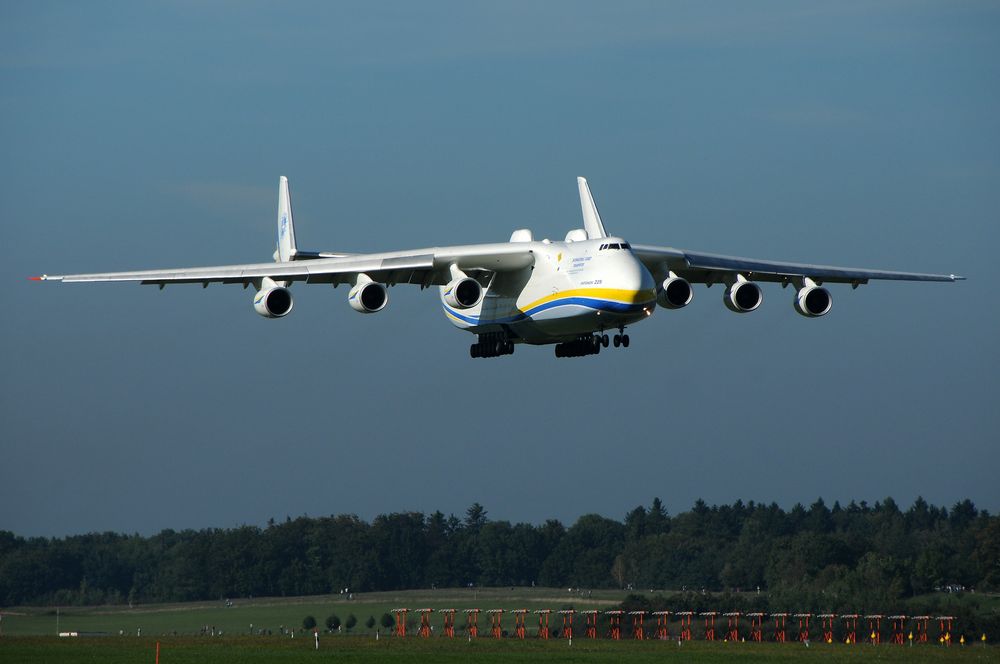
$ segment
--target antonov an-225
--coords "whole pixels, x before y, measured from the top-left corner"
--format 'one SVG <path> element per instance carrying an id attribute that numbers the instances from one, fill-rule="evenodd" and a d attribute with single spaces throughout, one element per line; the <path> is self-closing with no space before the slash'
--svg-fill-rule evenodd
<path id="1" fill-rule="evenodd" d="M 792 303 L 797 313 L 814 319 L 830 312 L 833 300 L 825 283 L 846 283 L 856 287 L 873 279 L 954 282 L 963 276 L 884 271 L 777 262 L 694 252 L 666 247 L 630 244 L 624 238 L 608 236 L 586 180 L 578 178 L 584 228 L 570 230 L 563 241 L 534 240 L 531 230 L 515 230 L 507 243 L 481 244 L 365 254 L 302 251 L 297 248 L 287 177 L 279 178 L 277 247 L 273 263 L 34 277 L 43 281 L 81 282 L 130 281 L 163 286 L 170 283 L 231 284 L 254 285 L 253 309 L 264 318 L 282 318 L 290 313 L 294 303 L 288 287 L 295 282 L 349 285 L 348 303 L 355 311 L 370 314 L 384 310 L 388 302 L 388 287 L 404 283 L 439 287 L 443 312 L 455 326 L 479 336 L 469 351 L 474 359 L 512 354 L 516 344 L 555 345 L 556 357 L 575 357 L 595 354 L 611 345 L 629 347 L 626 327 L 649 318 L 656 307 L 679 310 L 693 301 L 692 284 L 723 285 L 723 304 L 736 314 L 758 310 L 764 295 L 756 282 L 775 282 L 796 289 Z"/>

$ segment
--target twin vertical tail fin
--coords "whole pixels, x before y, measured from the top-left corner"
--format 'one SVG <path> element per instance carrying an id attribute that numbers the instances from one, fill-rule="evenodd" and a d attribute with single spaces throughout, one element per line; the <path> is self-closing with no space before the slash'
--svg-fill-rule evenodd
<path id="1" fill-rule="evenodd" d="M 279 180 L 277 231 L 277 246 L 274 258 L 276 262 L 285 262 L 294 260 L 298 252 L 296 245 L 288 178 L 282 175 Z"/>

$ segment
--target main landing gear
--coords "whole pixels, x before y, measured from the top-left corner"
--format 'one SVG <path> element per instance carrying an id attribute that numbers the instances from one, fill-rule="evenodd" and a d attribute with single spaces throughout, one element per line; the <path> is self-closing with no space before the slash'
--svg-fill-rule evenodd
<path id="1" fill-rule="evenodd" d="M 584 335 L 572 341 L 562 343 L 555 345 L 555 355 L 560 358 L 569 357 L 577 357 L 598 354 L 602 348 L 608 348 L 612 341 L 608 334 L 601 332 L 600 334 Z M 616 348 L 621 347 L 627 348 L 630 342 L 628 334 L 624 334 L 624 327 L 620 327 L 619 332 L 613 336 L 613 344 Z"/>
<path id="2" fill-rule="evenodd" d="M 513 354 L 514 350 L 514 343 L 507 338 L 503 333 L 491 333 L 487 334 L 479 335 L 479 342 L 470 346 L 470 356 L 473 358 L 490 358 Z"/>
<path id="3" fill-rule="evenodd" d="M 599 353 L 602 346 L 602 337 L 598 335 L 582 336 L 572 341 L 558 344 L 555 347 L 555 355 L 560 358 L 567 357 L 577 357 L 595 354 Z"/>

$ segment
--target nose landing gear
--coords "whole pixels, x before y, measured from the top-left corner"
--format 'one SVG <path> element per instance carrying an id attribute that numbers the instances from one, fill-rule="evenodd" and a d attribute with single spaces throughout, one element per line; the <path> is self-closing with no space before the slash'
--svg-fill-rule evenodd
<path id="1" fill-rule="evenodd" d="M 613 342 L 614 345 L 617 349 L 619 346 L 627 348 L 629 347 L 630 341 L 629 337 L 624 331 L 624 325 L 618 327 L 619 333 L 614 335 Z"/>

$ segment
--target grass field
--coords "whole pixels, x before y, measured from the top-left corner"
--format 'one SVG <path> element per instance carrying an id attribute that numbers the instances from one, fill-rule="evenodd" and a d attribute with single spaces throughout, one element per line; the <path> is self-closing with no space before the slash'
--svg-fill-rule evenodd
<path id="1" fill-rule="evenodd" d="M 57 638 L 56 611 L 49 608 L 4 609 L 0 642 L 0 664 L 27 662 L 154 662 L 157 640 L 161 645 L 161 664 L 193 662 L 302 662 L 324 660 L 340 662 L 628 662 L 633 663 L 673 661 L 680 662 L 919 662 L 952 661 L 1000 662 L 1000 648 L 973 643 L 964 647 L 867 645 L 776 643 L 734 643 L 693 641 L 678 645 L 675 641 L 589 640 L 577 636 L 571 645 L 560 638 L 544 641 L 533 638 L 537 617 L 528 616 L 529 639 L 488 639 L 489 621 L 485 613 L 479 618 L 480 638 L 470 641 L 457 629 L 455 639 L 440 638 L 441 616 L 433 616 L 437 634 L 432 639 L 387 637 L 383 632 L 378 639 L 363 625 L 369 615 L 377 619 L 393 608 L 546 608 L 606 609 L 618 604 L 626 594 L 618 591 L 596 591 L 585 597 L 559 589 L 543 588 L 413 591 L 355 595 L 353 601 L 343 596 L 235 600 L 231 608 L 220 602 L 124 607 L 96 607 L 59 609 L 58 630 L 108 634 L 100 637 Z M 300 628 L 304 617 L 312 614 L 321 625 L 327 616 L 335 613 L 343 620 L 353 613 L 359 622 L 351 634 L 321 634 L 319 651 L 315 650 L 312 636 L 297 629 L 295 637 L 279 635 L 279 626 Z M 270 636 L 250 635 L 250 625 L 272 631 Z M 207 625 L 222 636 L 200 636 L 201 628 Z M 513 617 L 504 616 L 504 629 L 513 631 Z M 465 624 L 461 613 L 455 622 L 459 629 Z M 550 627 L 562 624 L 554 614 Z M 623 624 L 623 636 L 630 630 Z"/>
<path id="2" fill-rule="evenodd" d="M 692 662 L 709 664 L 723 662 L 820 662 L 827 664 L 842 662 L 1000 662 L 1000 651 L 994 647 L 889 646 L 813 644 L 809 649 L 800 644 L 691 642 L 679 646 L 674 642 L 648 641 L 586 641 L 575 638 L 571 646 L 566 641 L 504 640 L 479 639 L 469 642 L 464 639 L 375 638 L 358 636 L 322 637 L 318 651 L 310 638 L 265 638 L 243 637 L 161 637 L 160 663 L 167 664 L 210 662 L 217 664 L 256 662 L 315 662 L 319 661 L 388 663 L 399 662 L 535 662 L 558 663 L 581 662 L 628 662 L 632 664 L 659 662 Z M 117 663 L 154 662 L 157 638 L 115 637 L 64 639 L 54 637 L 1 637 L 0 642 L 0 662 Z"/>
<path id="3" fill-rule="evenodd" d="M 116 635 L 122 630 L 134 636 L 140 627 L 144 635 L 198 635 L 202 626 L 213 626 L 225 635 L 250 634 L 250 627 L 270 629 L 276 635 L 280 626 L 301 627 L 304 616 L 313 615 L 322 627 L 327 615 L 336 614 L 343 620 L 353 613 L 359 621 L 354 633 L 367 634 L 364 624 L 369 615 L 377 619 L 396 607 L 419 608 L 498 608 L 557 609 L 571 605 L 578 609 L 590 608 L 603 609 L 619 604 L 627 593 L 620 591 L 595 590 L 588 597 L 552 588 L 490 588 L 473 590 L 461 589 L 408 591 L 356 594 L 353 601 L 342 595 L 316 596 L 292 598 L 267 598 L 233 600 L 233 607 L 226 607 L 222 601 L 179 604 L 163 604 L 134 607 L 72 607 L 60 609 L 58 613 L 58 631 L 103 632 Z M 46 608 L 3 609 L 2 633 L 6 635 L 55 635 L 57 631 L 56 609 Z M 489 624 L 484 614 L 480 619 L 480 627 Z M 440 627 L 441 619 L 435 615 L 434 625 Z M 464 616 L 459 615 L 456 624 L 464 624 Z"/>

